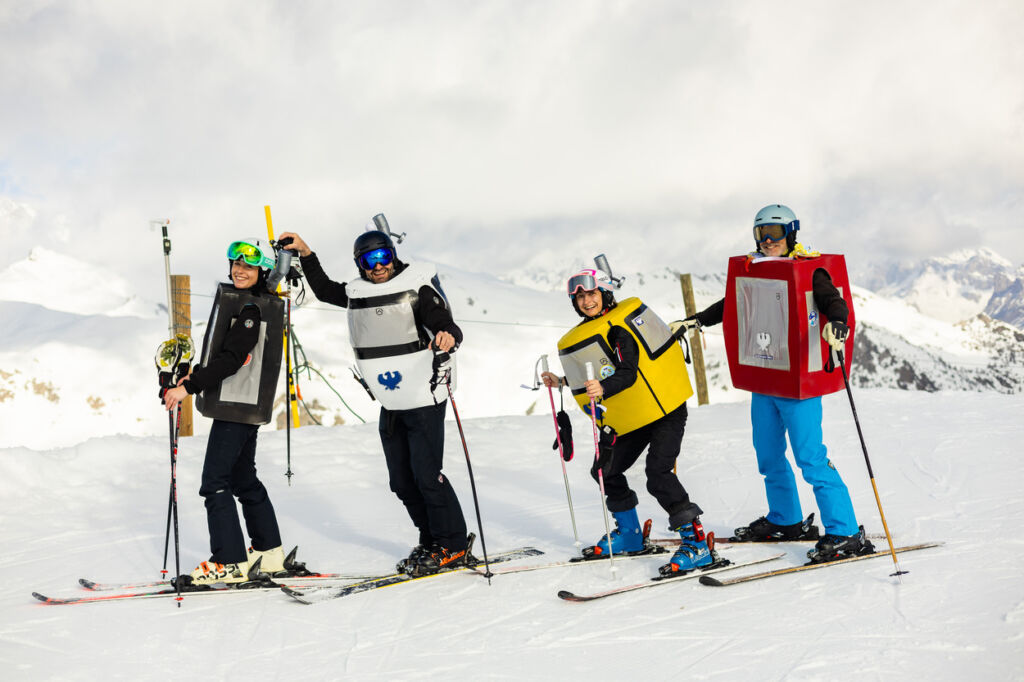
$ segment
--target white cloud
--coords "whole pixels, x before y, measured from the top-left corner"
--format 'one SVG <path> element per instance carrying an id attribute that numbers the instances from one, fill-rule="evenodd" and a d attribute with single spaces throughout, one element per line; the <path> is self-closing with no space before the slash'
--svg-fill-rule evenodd
<path id="1" fill-rule="evenodd" d="M 709 268 L 725 255 L 748 248 L 750 218 L 764 203 L 786 202 L 799 213 L 810 245 L 863 258 L 940 253 L 963 245 L 988 245 L 1017 263 L 1024 261 L 1024 244 L 1014 229 L 1024 193 L 1023 7 L 1018 2 L 798 3 L 579 2 L 226 2 L 7 3 L 0 13 L 0 37 L 10 58 L 0 73 L 0 196 L 34 208 L 37 239 L 43 246 L 84 237 L 120 253 L 118 265 L 135 268 L 141 282 L 162 265 L 158 235 L 146 231 L 149 219 L 171 218 L 176 262 L 184 270 L 220 269 L 222 246 L 238 235 L 264 232 L 262 205 L 272 204 L 277 230 L 294 229 L 345 262 L 353 238 L 372 214 L 383 210 L 397 229 L 410 231 L 409 248 L 443 260 L 482 260 L 504 269 L 534 258 L 582 260 L 603 251 L 637 263 Z"/>

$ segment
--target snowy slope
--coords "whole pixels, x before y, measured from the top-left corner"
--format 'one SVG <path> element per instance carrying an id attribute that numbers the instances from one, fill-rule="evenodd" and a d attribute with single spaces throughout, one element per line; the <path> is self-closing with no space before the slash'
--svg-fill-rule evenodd
<path id="1" fill-rule="evenodd" d="M 54 607 L 37 604 L 29 593 L 75 594 L 78 577 L 115 581 L 157 578 L 162 562 L 168 474 L 166 438 L 103 437 L 66 448 L 37 452 L 21 448 L 0 450 L 0 647 L 0 668 L 10 680 L 317 679 L 629 679 L 663 677 L 704 680 L 1021 679 L 1024 675 L 1024 544 L 1014 540 L 1024 522 L 1024 501 L 1019 494 L 1022 395 L 858 390 L 855 395 L 885 513 L 898 543 L 944 540 L 942 549 L 900 555 L 900 566 L 909 572 L 898 585 L 888 557 L 734 588 L 709 588 L 690 581 L 587 604 L 565 603 L 554 596 L 560 588 L 587 593 L 653 576 L 658 558 L 621 563 L 615 578 L 603 564 L 495 577 L 490 586 L 482 578 L 459 574 L 305 607 L 278 593 L 188 596 L 180 609 L 170 600 Z M 341 571 L 386 571 L 416 539 L 399 501 L 389 492 L 375 424 L 303 429 L 293 434 L 293 484 L 285 484 L 284 433 L 265 431 L 260 436 L 258 463 L 279 515 L 284 536 L 313 567 Z M 565 558 L 574 551 L 561 468 L 552 452 L 550 415 L 471 419 L 465 422 L 489 551 L 529 543 L 547 552 L 536 561 Z M 751 452 L 746 402 L 692 409 L 678 470 L 711 529 L 721 534 L 764 513 L 764 491 Z M 848 482 L 860 520 L 871 533 L 882 529 L 845 395 L 825 398 L 825 432 L 831 456 Z M 189 570 L 207 552 L 204 510 L 197 492 L 205 439 L 184 439 L 179 469 L 182 553 Z M 587 425 L 573 409 L 578 457 L 568 465 L 578 525 L 585 541 L 594 541 L 603 530 L 596 486 L 588 477 Z M 449 425 L 446 471 L 459 493 L 471 527 L 476 528 L 464 459 L 454 425 Z M 655 519 L 655 534 L 666 538 L 665 515 L 643 489 L 641 465 L 630 473 L 641 499 L 640 513 Z M 763 546 L 723 550 L 737 559 L 770 552 Z M 804 548 L 790 546 L 778 566 L 797 563 Z M 807 485 L 800 484 L 806 512 L 814 509 Z"/>
<path id="2" fill-rule="evenodd" d="M 40 247 L 35 247 L 25 259 L 15 262 L 0 272 L 0 301 L 12 301 L 37 304 L 52 310 L 83 315 L 103 315 L 113 317 L 129 316 L 147 318 L 154 318 L 162 314 L 166 320 L 166 307 L 140 300 L 131 284 L 116 274 L 116 259 L 109 263 L 110 269 L 103 269 L 75 258 Z"/>

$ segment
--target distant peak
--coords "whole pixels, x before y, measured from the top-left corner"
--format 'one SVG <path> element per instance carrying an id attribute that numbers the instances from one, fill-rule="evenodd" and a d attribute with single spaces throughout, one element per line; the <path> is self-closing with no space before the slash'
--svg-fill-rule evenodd
<path id="1" fill-rule="evenodd" d="M 966 263 L 975 258 L 991 262 L 997 265 L 1009 268 L 1013 267 L 1012 263 L 988 247 L 982 247 L 961 249 L 954 252 L 943 257 L 938 257 L 933 260 L 943 263 L 954 265 Z"/>

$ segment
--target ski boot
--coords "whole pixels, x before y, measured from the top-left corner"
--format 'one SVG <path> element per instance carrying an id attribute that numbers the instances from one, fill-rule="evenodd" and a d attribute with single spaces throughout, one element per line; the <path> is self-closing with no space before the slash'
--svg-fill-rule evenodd
<path id="1" fill-rule="evenodd" d="M 420 562 L 424 556 L 430 553 L 430 548 L 422 544 L 418 544 L 413 548 L 408 556 L 400 561 L 396 564 L 396 573 L 402 573 L 413 574 L 415 568 Z"/>
<path id="2" fill-rule="evenodd" d="M 282 546 L 266 550 L 256 550 L 250 546 L 247 551 L 248 555 L 248 564 L 251 565 L 255 562 L 257 558 L 261 558 L 261 570 L 265 573 L 272 576 L 285 575 L 291 575 L 286 573 L 286 558 Z M 289 556 L 293 559 L 296 548 Z"/>
<path id="3" fill-rule="evenodd" d="M 811 513 L 805 521 L 790 525 L 779 525 L 768 521 L 765 517 L 761 517 L 746 526 L 735 529 L 731 542 L 775 542 L 786 541 L 815 540 L 819 538 L 819 529 L 813 522 L 815 513 Z"/>
<path id="4" fill-rule="evenodd" d="M 617 527 L 610 533 L 611 539 L 611 550 L 614 555 L 625 554 L 633 554 L 644 550 L 646 537 L 644 532 L 640 525 L 636 508 L 620 512 L 612 512 Z M 596 545 L 583 548 L 582 553 L 585 560 L 606 556 L 609 552 L 608 536 L 601 539 Z"/>
<path id="5" fill-rule="evenodd" d="M 436 544 L 430 549 L 421 553 L 415 565 L 407 572 L 414 577 L 418 577 L 462 567 L 475 565 L 477 561 L 471 554 L 471 548 L 475 539 L 475 534 L 470 533 L 467 538 L 467 544 L 465 549 L 457 550 L 446 548 Z"/>
<path id="6" fill-rule="evenodd" d="M 659 567 L 659 574 L 663 577 L 670 577 L 684 574 L 699 568 L 707 568 L 720 561 L 718 556 L 714 549 L 714 534 L 706 535 L 699 519 L 695 518 L 691 523 L 687 523 L 672 530 L 679 532 L 682 542 L 671 558 L 668 564 Z"/>
<path id="7" fill-rule="evenodd" d="M 810 564 L 823 563 L 873 553 L 875 550 L 872 544 L 867 540 L 863 526 L 859 526 L 859 532 L 850 536 L 827 534 L 817 542 L 815 548 L 806 552 Z"/>
<path id="8" fill-rule="evenodd" d="M 179 576 L 171 581 L 172 586 L 176 587 L 180 583 L 182 590 L 198 591 L 216 584 L 241 585 L 249 582 L 256 584 L 268 581 L 267 576 L 261 572 L 261 559 L 257 558 L 252 564 L 246 561 L 235 563 L 222 564 L 211 561 L 202 561 L 192 573 Z"/>

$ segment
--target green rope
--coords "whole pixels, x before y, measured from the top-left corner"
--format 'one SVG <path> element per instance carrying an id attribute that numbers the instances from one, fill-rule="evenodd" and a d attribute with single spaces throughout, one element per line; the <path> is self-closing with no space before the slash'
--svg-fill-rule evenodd
<path id="1" fill-rule="evenodd" d="M 304 370 L 315 372 L 334 393 L 348 410 L 363 423 L 367 422 L 352 409 L 340 394 L 330 383 L 322 373 L 307 363 L 295 366 L 295 371 Z"/>

